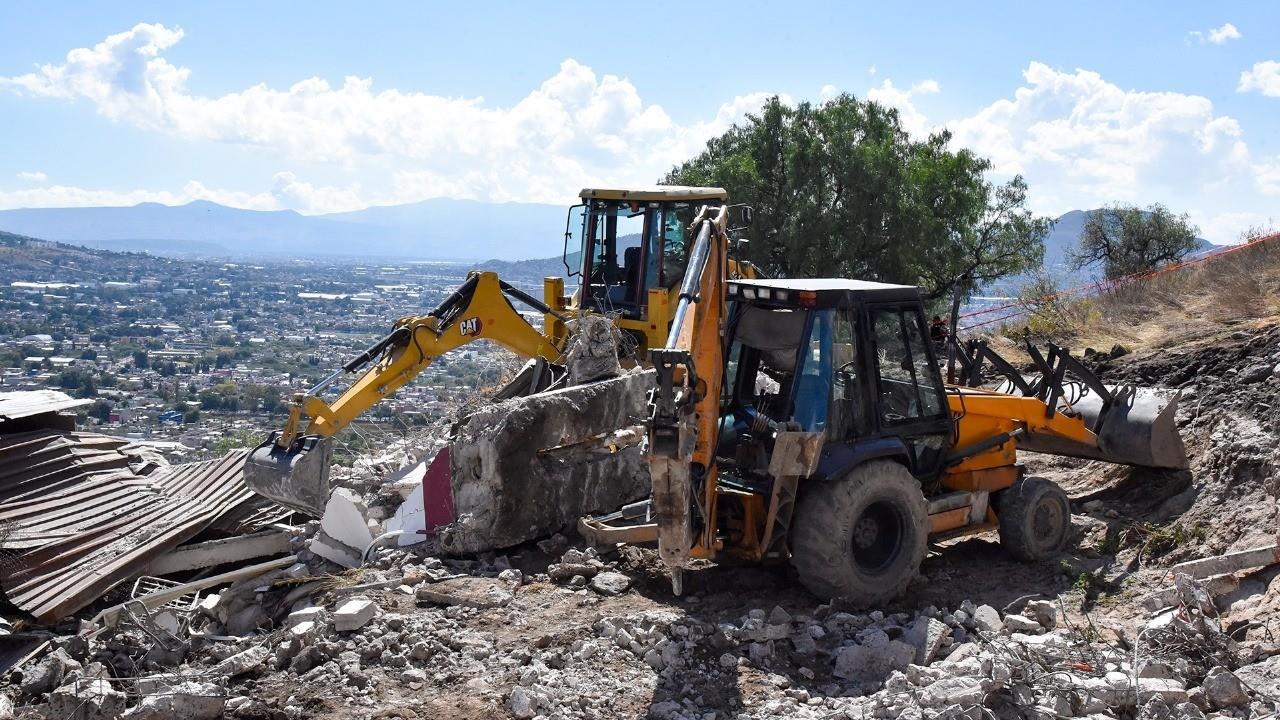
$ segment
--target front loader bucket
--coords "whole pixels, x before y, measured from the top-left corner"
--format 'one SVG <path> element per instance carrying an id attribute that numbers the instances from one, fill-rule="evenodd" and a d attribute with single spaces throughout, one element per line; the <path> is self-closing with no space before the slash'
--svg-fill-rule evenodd
<path id="1" fill-rule="evenodd" d="M 315 435 L 299 437 L 287 450 L 277 446 L 278 430 L 249 454 L 244 467 L 244 476 L 247 486 L 253 491 L 287 507 L 315 518 L 322 517 L 330 492 L 329 475 L 332 452 L 332 439 Z"/>
<path id="2" fill-rule="evenodd" d="M 1029 450 L 1105 461 L 1119 464 L 1167 469 L 1186 469 L 1189 465 L 1184 445 L 1174 420 L 1180 395 L 1175 391 L 1140 389 L 1129 386 L 1107 386 L 1112 397 L 1109 403 L 1089 388 L 1078 382 L 1063 382 L 1064 395 L 1057 404 L 1057 412 L 1076 413 L 1097 436 L 1097 447 L 1082 445 L 1062 438 L 1031 434 L 1019 436 L 1019 446 Z"/>

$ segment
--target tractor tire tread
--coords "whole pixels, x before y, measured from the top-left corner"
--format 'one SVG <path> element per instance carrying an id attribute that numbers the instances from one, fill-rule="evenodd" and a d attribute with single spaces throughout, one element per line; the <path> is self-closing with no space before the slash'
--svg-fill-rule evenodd
<path id="1" fill-rule="evenodd" d="M 999 493 L 998 502 L 999 536 L 1002 547 L 1017 559 L 1028 562 L 1037 562 L 1057 554 L 1061 549 L 1070 525 L 1071 509 L 1066 494 L 1053 482 L 1045 478 L 1030 476 L 1021 479 Z M 1052 496 L 1052 501 L 1060 504 L 1063 511 L 1064 531 L 1058 542 L 1049 547 L 1041 547 L 1035 540 L 1028 520 L 1036 507 L 1046 495 Z"/>
<path id="2" fill-rule="evenodd" d="M 858 466 L 842 476 L 816 483 L 801 493 L 791 531 L 791 562 L 804 586 L 822 599 L 842 598 L 857 605 L 872 605 L 886 602 L 903 593 L 914 578 L 927 551 L 928 509 L 919 484 L 901 464 L 888 460 L 873 460 Z M 890 499 L 901 507 L 909 525 L 904 541 L 907 546 L 886 572 L 871 579 L 861 576 L 853 564 L 853 524 L 869 501 Z"/>

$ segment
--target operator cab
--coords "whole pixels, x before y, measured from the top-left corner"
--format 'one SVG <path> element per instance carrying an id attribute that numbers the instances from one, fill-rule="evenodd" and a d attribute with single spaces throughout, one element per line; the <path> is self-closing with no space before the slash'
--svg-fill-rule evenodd
<path id="1" fill-rule="evenodd" d="M 930 341 L 922 303 L 916 287 L 844 279 L 734 280 L 728 286 L 729 309 L 726 365 L 721 404 L 721 422 L 717 453 L 719 466 L 747 486 L 768 476 L 765 466 L 774 432 L 787 429 L 823 433 L 824 441 L 817 474 L 830 476 L 876 457 L 899 457 L 919 479 L 936 477 L 951 443 L 952 423 L 941 375 Z"/>
<path id="2" fill-rule="evenodd" d="M 727 194 L 724 189 L 674 186 L 656 186 L 637 189 L 585 189 L 580 192 L 581 203 L 570 208 L 565 234 L 564 262 L 568 275 L 579 277 L 579 306 L 598 312 L 620 313 L 625 318 L 644 319 L 650 289 L 667 290 L 680 286 L 691 241 L 688 229 L 701 206 L 719 207 L 726 202 Z"/>

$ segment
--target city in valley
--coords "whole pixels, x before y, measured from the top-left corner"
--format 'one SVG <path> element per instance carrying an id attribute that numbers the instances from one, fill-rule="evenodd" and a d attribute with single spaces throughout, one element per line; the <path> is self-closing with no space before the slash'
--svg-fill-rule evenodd
<path id="1" fill-rule="evenodd" d="M 341 258 L 235 262 L 112 252 L 0 233 L 0 392 L 51 388 L 95 402 L 78 410 L 85 428 L 148 443 L 179 456 L 198 458 L 218 454 L 229 448 L 254 445 L 282 422 L 290 396 L 310 387 L 389 332 L 397 318 L 428 313 L 477 266 L 471 263 L 390 261 L 383 263 Z M 438 359 L 412 383 L 362 417 L 349 442 L 358 446 L 360 434 L 400 432 L 444 418 L 479 390 L 502 383 L 519 364 L 509 351 L 482 341 Z M 527 271 L 503 278 L 540 297 L 542 278 Z M 530 310 L 530 322 L 541 323 L 541 315 Z"/>

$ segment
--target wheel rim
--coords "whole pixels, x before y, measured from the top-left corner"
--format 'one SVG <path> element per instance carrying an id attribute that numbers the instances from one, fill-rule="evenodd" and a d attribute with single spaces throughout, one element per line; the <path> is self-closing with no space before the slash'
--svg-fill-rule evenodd
<path id="1" fill-rule="evenodd" d="M 1062 507 L 1050 497 L 1043 497 L 1032 514 L 1032 536 L 1040 547 L 1048 548 L 1056 545 L 1063 533 L 1065 519 Z"/>
<path id="2" fill-rule="evenodd" d="M 892 565 L 901 552 L 907 524 L 905 516 L 895 504 L 885 501 L 877 501 L 865 507 L 854 523 L 852 534 L 853 561 L 856 567 L 867 574 L 879 574 Z"/>

